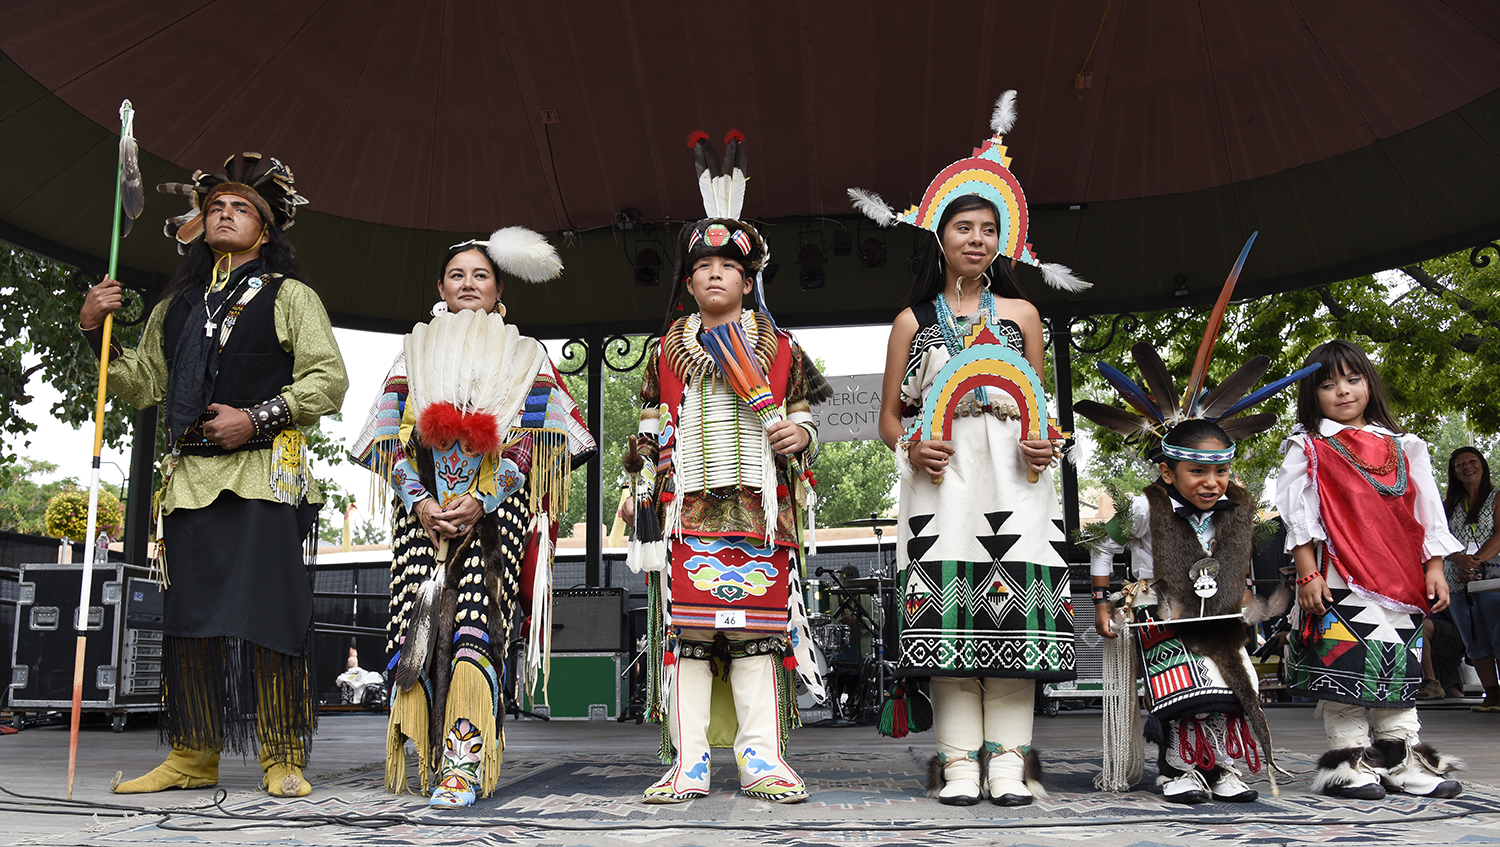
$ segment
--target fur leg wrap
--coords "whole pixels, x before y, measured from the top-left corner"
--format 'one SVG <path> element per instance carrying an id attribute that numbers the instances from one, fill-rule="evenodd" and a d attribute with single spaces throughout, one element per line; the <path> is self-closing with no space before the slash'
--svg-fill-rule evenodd
<path id="1" fill-rule="evenodd" d="M 980 755 L 981 781 L 988 787 L 992 778 L 1001 778 L 1005 770 L 1015 771 L 1015 765 L 1007 761 L 1007 757 L 1019 760 L 1019 779 L 1035 798 L 1050 799 L 1042 783 L 1043 767 L 1038 751 L 1029 747 L 991 752 L 987 747 Z M 990 788 L 992 799 L 996 796 Z"/>

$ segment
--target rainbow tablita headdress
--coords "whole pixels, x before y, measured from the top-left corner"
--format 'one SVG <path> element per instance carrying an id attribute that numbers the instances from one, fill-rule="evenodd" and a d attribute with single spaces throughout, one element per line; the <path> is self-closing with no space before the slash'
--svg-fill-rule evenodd
<path id="1" fill-rule="evenodd" d="M 955 412 L 960 400 L 979 387 L 995 388 L 1009 395 L 1016 404 L 1021 431 L 1028 438 L 1066 439 L 1072 434 L 1058 430 L 1054 421 L 1046 418 L 1046 398 L 1040 377 L 1024 357 L 1000 339 L 995 325 L 987 321 L 975 324 L 964 341 L 964 349 L 947 361 L 934 379 L 925 396 L 922 413 L 905 432 L 902 440 L 911 443 L 927 440 L 951 441 Z M 1028 468 L 1028 481 L 1037 483 L 1038 475 Z"/>
<path id="2" fill-rule="evenodd" d="M 1277 416 L 1269 412 L 1240 416 L 1244 412 L 1315 371 L 1317 366 L 1306 367 L 1254 391 L 1250 391 L 1270 367 L 1271 359 L 1263 355 L 1253 357 L 1239 367 L 1210 392 L 1203 386 L 1214 346 L 1239 275 L 1258 233 L 1252 233 L 1228 276 L 1205 328 L 1186 390 L 1180 399 L 1160 354 L 1147 342 L 1139 342 L 1130 348 L 1147 388 L 1143 388 L 1122 372 L 1102 361 L 1096 363 L 1098 370 L 1133 410 L 1122 409 L 1089 400 L 1078 401 L 1073 408 L 1077 413 L 1139 445 L 1146 458 L 1154 460 L 1162 454 L 1162 436 L 1176 424 L 1192 419 L 1203 419 L 1217 423 L 1231 439 L 1236 441 L 1266 430 L 1274 424 Z"/>
<path id="3" fill-rule="evenodd" d="M 944 210 L 955 199 L 970 194 L 979 195 L 995 205 L 1000 216 L 999 254 L 1038 267 L 1047 285 L 1064 291 L 1079 292 L 1092 286 L 1061 264 L 1040 262 L 1027 240 L 1028 214 L 1024 192 L 1008 166 L 1011 160 L 1001 138 L 1014 125 L 1016 92 L 1008 89 L 997 101 L 990 123 L 995 135 L 974 150 L 971 157 L 954 162 L 938 173 L 926 190 L 920 203 L 898 214 L 875 193 L 856 188 L 847 189 L 849 196 L 858 210 L 883 227 L 901 222 L 927 229 L 937 235 Z"/>

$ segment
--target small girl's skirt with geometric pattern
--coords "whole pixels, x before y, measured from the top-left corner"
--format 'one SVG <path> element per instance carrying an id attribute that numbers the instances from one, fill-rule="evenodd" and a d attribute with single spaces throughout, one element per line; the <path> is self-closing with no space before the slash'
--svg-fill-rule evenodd
<path id="1" fill-rule="evenodd" d="M 1287 670 L 1288 685 L 1292 690 L 1319 699 L 1374 708 L 1401 709 L 1414 707 L 1416 694 L 1423 684 L 1421 656 L 1423 614 L 1391 610 L 1353 592 L 1332 564 L 1326 567 L 1325 578 L 1333 600 L 1322 617 L 1310 623 L 1308 640 L 1301 638 L 1303 614 L 1298 608 L 1294 612 L 1291 650 Z"/>

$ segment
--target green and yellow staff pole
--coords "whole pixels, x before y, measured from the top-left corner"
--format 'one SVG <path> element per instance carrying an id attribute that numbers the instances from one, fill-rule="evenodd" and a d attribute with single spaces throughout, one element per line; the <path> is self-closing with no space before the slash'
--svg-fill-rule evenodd
<path id="1" fill-rule="evenodd" d="M 102 327 L 103 339 L 101 350 L 96 400 L 93 453 L 91 468 L 85 547 L 79 602 L 74 623 L 77 633 L 70 723 L 67 798 L 72 799 L 81 715 L 82 691 L 85 668 L 85 653 L 93 567 L 98 546 L 94 541 L 97 528 L 99 487 L 109 358 L 112 327 L 112 314 L 106 314 Z M 138 164 L 135 158 L 136 147 L 133 136 L 133 109 L 128 99 L 121 104 L 121 138 L 115 191 L 108 276 L 114 279 L 117 272 L 119 246 L 121 235 L 123 185 L 131 171 L 135 173 L 135 186 L 139 188 Z"/>

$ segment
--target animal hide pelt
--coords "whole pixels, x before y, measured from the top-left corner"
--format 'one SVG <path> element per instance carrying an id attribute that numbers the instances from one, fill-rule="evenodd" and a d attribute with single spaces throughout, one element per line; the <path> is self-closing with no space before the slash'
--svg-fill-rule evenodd
<path id="1" fill-rule="evenodd" d="M 1243 646 L 1246 642 L 1246 631 L 1243 622 L 1233 619 L 1175 623 L 1170 627 L 1189 651 L 1212 661 L 1239 703 L 1247 722 L 1259 745 L 1267 767 L 1274 767 L 1272 744 L 1268 725 L 1259 697 L 1258 690 L 1244 659 Z"/>
<path id="2" fill-rule="evenodd" d="M 1169 619 L 1200 616 L 1200 599 L 1193 591 L 1192 567 L 1206 555 L 1187 520 L 1174 513 L 1175 502 L 1160 485 L 1146 486 L 1144 494 L 1150 506 L 1150 524 L 1155 581 L 1153 589 L 1158 599 L 1161 618 Z M 1202 616 L 1232 614 L 1241 611 L 1241 601 L 1253 551 L 1252 534 L 1255 506 L 1244 489 L 1230 484 L 1227 495 L 1237 506 L 1213 514 L 1215 533 L 1209 554 L 1219 562 L 1216 593 L 1202 603 Z"/>

